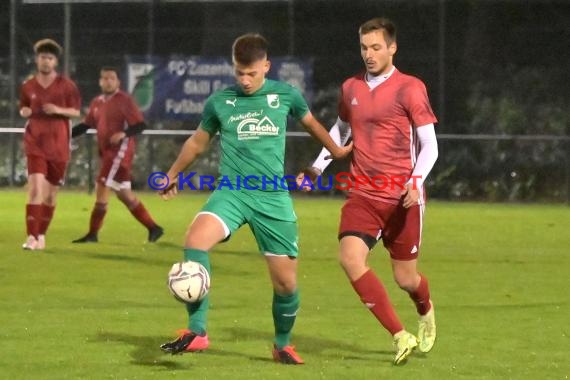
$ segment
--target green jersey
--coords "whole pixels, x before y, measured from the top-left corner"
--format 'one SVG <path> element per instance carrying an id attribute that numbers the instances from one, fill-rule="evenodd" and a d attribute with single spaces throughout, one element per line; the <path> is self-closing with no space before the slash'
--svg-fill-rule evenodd
<path id="1" fill-rule="evenodd" d="M 219 189 L 275 191 L 287 191 L 287 184 L 283 185 L 285 148 L 287 119 L 289 115 L 298 120 L 304 117 L 309 111 L 307 104 L 300 92 L 294 87 L 284 82 L 266 79 L 262 87 L 252 95 L 244 94 L 239 86 L 232 86 L 211 95 L 206 102 L 200 126 L 212 136 L 218 132 L 221 136 L 221 151 Z"/>

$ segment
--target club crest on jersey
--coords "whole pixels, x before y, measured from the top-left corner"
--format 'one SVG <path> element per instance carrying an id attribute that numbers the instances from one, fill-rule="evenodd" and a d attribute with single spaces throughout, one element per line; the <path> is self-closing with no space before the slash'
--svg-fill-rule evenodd
<path id="1" fill-rule="evenodd" d="M 280 106 L 279 95 L 277 94 L 268 94 L 267 97 L 267 102 L 270 108 L 277 108 Z"/>
<path id="2" fill-rule="evenodd" d="M 257 139 L 264 137 L 277 136 L 279 133 L 279 127 L 275 126 L 273 122 L 266 116 L 260 119 L 254 118 L 249 118 L 242 121 L 238 124 L 237 129 L 237 134 L 238 140 L 242 140 Z"/>

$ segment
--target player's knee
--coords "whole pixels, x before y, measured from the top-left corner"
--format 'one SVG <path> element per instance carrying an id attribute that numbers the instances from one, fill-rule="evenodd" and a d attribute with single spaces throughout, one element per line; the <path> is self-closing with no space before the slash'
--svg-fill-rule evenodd
<path id="1" fill-rule="evenodd" d="M 106 211 L 109 203 L 96 201 L 94 207 L 95 210 L 100 211 Z"/>
<path id="2" fill-rule="evenodd" d="M 126 194 L 121 192 L 116 192 L 117 196 L 122 203 L 130 210 L 131 210 L 137 207 L 140 202 L 139 201 L 135 196 L 131 196 L 130 194 Z"/>
<path id="3" fill-rule="evenodd" d="M 338 258 L 340 266 L 346 271 L 350 270 L 359 266 L 362 264 L 359 259 L 358 257 L 354 256 L 342 251 L 340 251 Z"/>
<path id="4" fill-rule="evenodd" d="M 274 291 L 278 294 L 285 295 L 290 295 L 294 293 L 297 287 L 297 285 L 295 279 L 276 278 L 278 279 L 274 279 L 273 284 Z"/>
<path id="5" fill-rule="evenodd" d="M 200 233 L 196 231 L 189 230 L 186 234 L 185 241 L 185 247 L 188 248 L 196 249 L 205 251 L 209 251 L 217 242 L 214 237 L 204 234 Z"/>
<path id="6" fill-rule="evenodd" d="M 30 188 L 30 190 L 28 194 L 28 201 L 29 203 L 38 204 L 42 202 L 43 201 L 42 196 L 41 190 L 34 188 Z"/>
<path id="7" fill-rule="evenodd" d="M 54 193 L 48 192 L 49 193 L 45 195 L 43 201 L 43 203 L 49 206 L 55 206 L 56 202 L 56 196 Z"/>
<path id="8" fill-rule="evenodd" d="M 417 273 L 399 272 L 394 272 L 394 279 L 398 286 L 403 290 L 409 292 L 414 291 L 417 287 Z"/>
<path id="9" fill-rule="evenodd" d="M 199 249 L 203 249 L 202 247 L 204 239 L 200 236 L 196 234 L 189 231 L 186 234 L 185 242 L 185 246 L 189 248 Z"/>
<path id="10" fill-rule="evenodd" d="M 369 269 L 366 264 L 365 260 L 358 256 L 348 254 L 341 252 L 339 256 L 339 261 L 342 268 L 347 276 L 351 281 L 355 281 L 368 271 Z"/>

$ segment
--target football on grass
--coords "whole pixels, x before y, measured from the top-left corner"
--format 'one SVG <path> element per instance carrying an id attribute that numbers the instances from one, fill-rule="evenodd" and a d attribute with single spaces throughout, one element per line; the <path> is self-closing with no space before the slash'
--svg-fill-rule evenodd
<path id="1" fill-rule="evenodd" d="M 210 278 L 208 273 L 204 266 L 199 263 L 191 261 L 184 262 L 175 263 L 168 274 L 168 288 L 177 300 L 186 303 L 193 303 L 201 300 L 207 295 L 210 285 Z"/>

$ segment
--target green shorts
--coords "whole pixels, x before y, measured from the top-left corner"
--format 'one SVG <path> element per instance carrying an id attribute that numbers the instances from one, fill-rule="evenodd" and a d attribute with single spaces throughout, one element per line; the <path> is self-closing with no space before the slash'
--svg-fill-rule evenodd
<path id="1" fill-rule="evenodd" d="M 231 234 L 243 225 L 248 224 L 256 240 L 259 249 L 262 254 L 272 254 L 298 257 L 298 239 L 297 218 L 293 208 L 292 200 L 288 192 L 279 192 L 263 193 L 255 191 L 215 190 L 210 197 L 200 212 L 211 213 L 219 217 L 225 224 Z"/>

